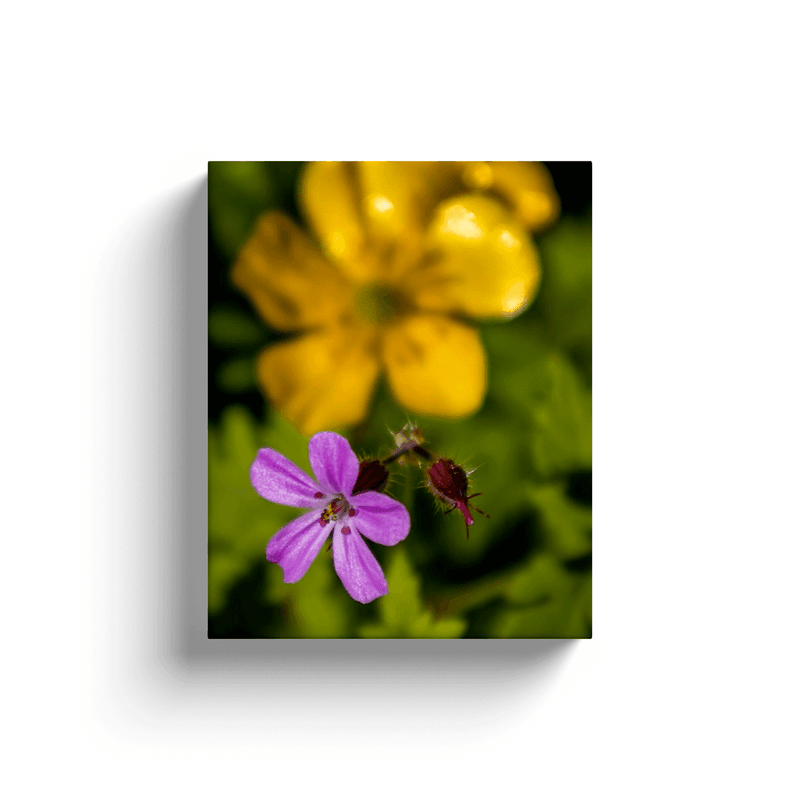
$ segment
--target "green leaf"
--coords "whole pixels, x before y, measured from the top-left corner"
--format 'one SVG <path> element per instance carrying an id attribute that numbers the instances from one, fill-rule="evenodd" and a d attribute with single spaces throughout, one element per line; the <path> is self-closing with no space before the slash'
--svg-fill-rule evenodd
<path id="1" fill-rule="evenodd" d="M 527 492 L 529 500 L 538 514 L 541 528 L 545 536 L 548 549 L 562 559 L 569 559 L 587 555 L 591 552 L 592 511 L 585 506 L 577 503 L 568 497 L 564 482 L 546 485 L 529 487 Z"/>
<path id="2" fill-rule="evenodd" d="M 265 339 L 264 327 L 248 314 L 234 307 L 218 306 L 209 311 L 209 340 L 215 345 L 222 348 L 230 349 L 247 347 L 254 348 L 262 344 Z"/>
<path id="3" fill-rule="evenodd" d="M 542 554 L 535 557 L 523 568 L 515 573 L 504 587 L 503 593 L 506 598 L 516 605 L 535 605 L 561 595 L 568 591 L 574 583 L 573 577 L 569 575 L 552 555 Z"/>
<path id="4" fill-rule="evenodd" d="M 257 385 L 253 359 L 248 357 L 229 360 L 223 363 L 216 373 L 216 385 L 227 393 L 236 394 L 249 390 Z"/>
<path id="5" fill-rule="evenodd" d="M 274 204 L 275 192 L 267 164 L 263 162 L 235 162 L 213 161 L 209 163 L 209 219 L 212 233 L 223 252 L 230 258 L 234 256 L 250 233 L 258 216 Z"/>
<path id="6" fill-rule="evenodd" d="M 503 638 L 590 638 L 591 630 L 589 623 L 584 619 L 577 604 L 579 600 L 574 596 L 564 596 L 530 608 L 504 610 L 497 614 L 492 627 L 493 636 Z"/>
<path id="7" fill-rule="evenodd" d="M 271 416 L 267 425 L 258 424 L 248 410 L 240 406 L 229 406 L 223 414 L 219 426 L 209 430 L 209 541 L 211 545 L 221 544 L 230 549 L 264 558 L 264 549 L 269 538 L 281 527 L 299 514 L 296 509 L 272 503 L 260 497 L 250 483 L 250 468 L 260 447 L 270 447 L 284 454 L 301 468 L 309 471 L 306 439 L 278 416 Z"/>
<path id="8" fill-rule="evenodd" d="M 360 626 L 359 635 L 364 638 L 460 638 L 466 629 L 466 621 L 456 617 L 434 621 L 431 610 L 425 607 L 422 601 L 419 581 L 404 550 L 396 548 L 386 575 L 390 593 L 376 601 L 380 622 Z"/>
<path id="9" fill-rule="evenodd" d="M 552 556 L 540 555 L 535 557 L 516 573 L 505 587 L 504 594 L 513 607 L 497 610 L 490 626 L 492 635 L 502 638 L 585 638 L 591 635 L 591 577 L 569 574 Z"/>
<path id="10" fill-rule="evenodd" d="M 323 550 L 300 581 L 294 584 L 286 584 L 274 580 L 269 583 L 267 597 L 271 603 L 284 603 L 284 614 L 288 623 L 282 635 L 288 638 L 341 638 L 349 635 L 353 619 L 357 611 L 356 602 L 349 597 L 335 573 L 330 555 Z M 270 565 L 274 573 L 279 576 L 282 570 L 276 565 Z"/>
<path id="11" fill-rule="evenodd" d="M 541 289 L 536 302 L 546 322 L 548 338 L 571 351 L 579 352 L 591 363 L 592 311 L 592 244 L 591 221 L 564 217 L 555 228 L 538 241 L 541 252 L 543 268 Z"/>
<path id="12" fill-rule="evenodd" d="M 485 336 L 493 371 L 490 386 L 490 400 L 500 407 L 504 426 L 508 426 L 508 418 L 515 419 L 514 435 L 529 442 L 530 449 L 528 455 L 537 476 L 542 479 L 549 480 L 577 470 L 590 469 L 592 461 L 592 413 L 591 392 L 582 375 L 566 355 L 545 342 L 541 330 L 530 320 L 487 329 Z"/>
<path id="13" fill-rule="evenodd" d="M 252 562 L 245 557 L 234 552 L 217 549 L 209 553 L 208 568 L 208 611 L 213 614 L 223 610 L 228 592 L 235 582 L 247 572 Z"/>
<path id="14" fill-rule="evenodd" d="M 579 373 L 566 357 L 554 352 L 546 360 L 542 374 L 542 382 L 532 399 L 530 414 L 532 426 L 531 443 L 533 463 L 538 476 L 544 479 L 551 479 L 572 471 L 590 469 L 592 462 L 592 410 L 591 395 Z"/>
<path id="15" fill-rule="evenodd" d="M 296 429 L 293 424 L 276 413 L 271 413 L 268 425 L 264 427 L 258 447 L 269 447 L 280 452 L 308 474 L 312 475 L 308 454 L 309 439 Z"/>
<path id="16" fill-rule="evenodd" d="M 390 567 L 387 573 L 387 580 L 391 593 L 379 601 L 379 608 L 380 616 L 387 625 L 393 628 L 400 629 L 407 627 L 422 613 L 423 609 L 420 597 L 420 582 L 414 571 L 408 558 L 403 550 L 397 550 L 394 554 Z"/>
<path id="17" fill-rule="evenodd" d="M 487 326 L 481 332 L 489 358 L 489 396 L 487 405 L 494 403 L 515 416 L 521 416 L 527 411 L 533 398 L 546 380 L 546 364 L 553 351 L 552 345 L 548 344 L 540 327 L 531 319 L 520 319 L 506 323 Z"/>
<path id="18" fill-rule="evenodd" d="M 307 440 L 279 417 L 272 415 L 266 425 L 259 424 L 248 410 L 239 406 L 230 406 L 223 413 L 219 425 L 210 427 L 208 457 L 209 497 L 208 501 L 209 581 L 209 601 L 212 612 L 224 607 L 224 599 L 235 580 L 258 562 L 265 563 L 265 550 L 267 542 L 278 530 L 301 512 L 296 509 L 274 504 L 260 497 L 250 483 L 249 471 L 260 447 L 273 447 L 308 471 Z M 267 572 L 270 580 L 280 582 L 282 578 L 280 568 L 276 566 Z"/>

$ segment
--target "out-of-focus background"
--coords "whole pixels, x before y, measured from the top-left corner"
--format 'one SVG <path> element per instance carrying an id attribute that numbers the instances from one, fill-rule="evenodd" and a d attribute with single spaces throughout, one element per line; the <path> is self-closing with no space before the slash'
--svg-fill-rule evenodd
<path id="1" fill-rule="evenodd" d="M 412 518 L 411 535 L 392 549 L 369 545 L 386 572 L 391 594 L 365 606 L 351 599 L 334 573 L 331 554 L 323 550 L 298 584 L 283 585 L 281 567 L 266 562 L 264 550 L 269 537 L 300 512 L 260 499 L 249 483 L 249 469 L 259 447 L 274 447 L 308 472 L 307 438 L 270 406 L 257 386 L 255 362 L 263 348 L 286 335 L 269 328 L 229 277 L 236 256 L 262 212 L 279 209 L 307 229 L 298 208 L 297 191 L 302 162 L 210 162 L 209 167 L 209 637 L 517 637 L 578 638 L 591 636 L 591 382 L 592 378 L 591 169 L 590 162 L 546 162 L 562 207 L 557 223 L 532 239 L 542 262 L 542 281 L 533 303 L 512 320 L 478 322 L 478 328 L 487 356 L 489 380 L 485 402 L 476 414 L 460 420 L 410 414 L 394 401 L 384 381 L 379 382 L 366 420 L 350 429 L 341 429 L 360 456 L 384 457 L 394 445 L 390 434 L 411 420 L 422 430 L 430 449 L 471 469 L 470 490 L 483 495 L 475 501 L 492 519 L 477 515 L 467 541 L 463 520 L 457 512 L 445 516 L 422 488 L 422 473 L 411 466 L 395 468 L 389 492 L 408 505 Z"/>

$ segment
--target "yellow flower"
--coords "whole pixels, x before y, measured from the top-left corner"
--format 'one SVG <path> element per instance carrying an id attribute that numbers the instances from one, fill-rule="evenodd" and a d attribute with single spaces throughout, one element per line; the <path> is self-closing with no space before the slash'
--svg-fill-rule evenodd
<path id="1" fill-rule="evenodd" d="M 247 294 L 263 318 L 276 330 L 304 332 L 299 337 L 267 347 L 258 358 L 257 373 L 268 400 L 306 434 L 359 422 L 367 413 L 374 386 L 383 369 L 395 398 L 410 411 L 452 417 L 466 416 L 480 408 L 486 389 L 485 354 L 477 332 L 463 318 L 512 318 L 527 306 L 539 285 L 540 263 L 526 230 L 538 231 L 557 217 L 560 204 L 544 166 L 518 162 L 316 162 L 308 165 L 299 182 L 302 212 L 318 238 L 319 247 L 283 213 L 263 214 L 239 255 L 232 272 L 233 282 Z"/>

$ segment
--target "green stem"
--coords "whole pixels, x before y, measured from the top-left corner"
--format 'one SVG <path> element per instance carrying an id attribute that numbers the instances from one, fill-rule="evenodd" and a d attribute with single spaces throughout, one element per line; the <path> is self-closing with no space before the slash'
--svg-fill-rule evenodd
<path id="1" fill-rule="evenodd" d="M 511 576 L 511 572 L 498 575 L 494 575 L 475 582 L 473 584 L 446 592 L 430 599 L 429 605 L 433 608 L 436 617 L 448 616 L 460 613 L 482 605 L 500 595 Z"/>
<path id="2" fill-rule="evenodd" d="M 411 518 L 412 526 L 412 530 L 414 523 L 414 487 L 412 478 L 411 469 L 407 465 L 402 468 L 404 478 L 403 497 L 402 503 L 406 506 Z"/>

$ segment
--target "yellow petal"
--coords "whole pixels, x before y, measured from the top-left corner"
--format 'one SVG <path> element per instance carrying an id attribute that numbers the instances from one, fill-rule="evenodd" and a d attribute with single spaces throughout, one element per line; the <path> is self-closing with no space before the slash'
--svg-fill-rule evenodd
<path id="1" fill-rule="evenodd" d="M 554 222 L 560 212 L 560 201 L 555 191 L 551 177 L 545 166 L 537 162 L 466 162 L 463 174 L 463 182 L 468 188 L 493 191 L 510 205 L 518 221 L 525 227 L 533 232 L 538 232 Z"/>
<path id="2" fill-rule="evenodd" d="M 472 194 L 454 198 L 438 206 L 427 238 L 428 256 L 417 271 L 406 275 L 403 288 L 413 299 L 418 307 L 428 310 L 463 313 L 475 317 L 513 317 L 522 312 L 532 298 L 538 286 L 541 272 L 537 253 L 527 234 L 498 202 L 488 197 Z"/>
<path id="3" fill-rule="evenodd" d="M 416 314 L 384 328 L 383 355 L 390 386 L 397 400 L 408 409 L 421 413 L 452 417 L 460 417 L 473 413 L 480 407 L 486 392 L 486 366 L 484 350 L 476 330 L 440 315 Z"/>
<path id="4" fill-rule="evenodd" d="M 257 367 L 258 378 L 264 393 L 277 410 L 289 419 L 306 435 L 323 430 L 356 424 L 366 415 L 379 369 L 376 329 L 370 327 L 339 326 L 306 334 L 294 340 L 269 347 L 259 356 Z"/>
<path id="5" fill-rule="evenodd" d="M 380 278 L 380 267 L 366 250 L 367 239 L 357 164 L 353 162 L 311 162 L 305 168 L 300 178 L 299 191 L 299 200 L 305 216 L 319 239 L 324 251 L 348 278 L 358 283 L 373 282 Z"/>
<path id="6" fill-rule="evenodd" d="M 263 215 L 258 221 L 253 233 L 243 246 L 233 267 L 231 279 L 251 300 L 259 312 L 270 325 L 282 331 L 329 324 L 339 316 L 349 300 L 349 287 L 333 266 L 324 259 L 310 239 L 284 214 L 274 212 Z"/>
<path id="7" fill-rule="evenodd" d="M 360 188 L 363 200 L 363 207 L 370 235 L 379 240 L 403 243 L 410 237 L 421 238 L 425 230 L 427 221 L 436 204 L 459 186 L 459 167 L 451 162 L 373 162 L 359 162 Z"/>

